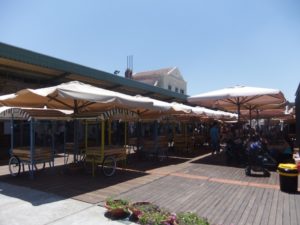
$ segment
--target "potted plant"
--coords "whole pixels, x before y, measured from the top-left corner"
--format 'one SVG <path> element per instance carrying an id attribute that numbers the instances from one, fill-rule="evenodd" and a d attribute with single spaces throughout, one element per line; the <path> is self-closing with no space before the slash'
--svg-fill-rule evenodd
<path id="1" fill-rule="evenodd" d="M 183 225 L 209 225 L 209 221 L 208 223 L 207 219 L 199 217 L 197 214 L 190 212 L 183 212 L 178 214 L 176 220 L 178 224 Z"/>
<path id="2" fill-rule="evenodd" d="M 156 205 L 152 203 L 148 202 L 135 202 L 129 206 L 129 209 L 132 213 L 131 219 L 134 220 L 138 220 L 141 215 L 147 212 L 152 212 L 159 211 L 159 207 Z"/>
<path id="3" fill-rule="evenodd" d="M 167 225 L 171 224 L 167 222 L 170 215 L 170 213 L 163 211 L 147 211 L 140 215 L 139 218 L 138 223 L 142 225 L 150 225 L 148 224 L 155 225 L 162 225 L 167 224 Z"/>
<path id="4" fill-rule="evenodd" d="M 129 216 L 129 210 L 128 212 L 129 203 L 127 200 L 121 199 L 111 199 L 111 198 L 106 201 L 105 206 L 106 207 L 108 212 L 108 216 L 114 219 L 118 219 L 125 218 L 128 216 Z"/>

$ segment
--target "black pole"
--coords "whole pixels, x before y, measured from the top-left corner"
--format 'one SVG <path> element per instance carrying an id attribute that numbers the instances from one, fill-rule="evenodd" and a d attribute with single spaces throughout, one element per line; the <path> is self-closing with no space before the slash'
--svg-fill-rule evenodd
<path id="1" fill-rule="evenodd" d="M 237 101 L 237 107 L 238 113 L 237 111 L 238 115 L 238 125 L 240 121 L 240 101 L 238 96 Z"/>
<path id="2" fill-rule="evenodd" d="M 249 116 L 250 124 L 250 128 L 252 128 L 252 109 L 250 105 L 249 112 Z"/>

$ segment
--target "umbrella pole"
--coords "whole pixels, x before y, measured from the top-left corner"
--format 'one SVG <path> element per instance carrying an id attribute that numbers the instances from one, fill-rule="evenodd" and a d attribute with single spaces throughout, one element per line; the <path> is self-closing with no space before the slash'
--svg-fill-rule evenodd
<path id="1" fill-rule="evenodd" d="M 259 124 L 259 111 L 260 110 L 256 109 L 256 126 L 258 130 Z"/>
<path id="2" fill-rule="evenodd" d="M 88 142 L 87 144 L 88 140 L 88 123 L 86 119 L 85 124 L 85 151 L 87 148 Z"/>
<path id="3" fill-rule="evenodd" d="M 238 97 L 237 99 L 237 107 L 238 113 L 237 111 L 238 115 L 238 125 L 240 121 L 240 102 Z"/>
<path id="4" fill-rule="evenodd" d="M 127 123 L 128 122 L 124 121 L 124 146 L 128 145 L 127 144 Z"/>
<path id="5" fill-rule="evenodd" d="M 252 128 L 252 109 L 250 106 L 249 111 L 249 119 L 250 121 L 249 120 L 250 128 Z"/>
<path id="6" fill-rule="evenodd" d="M 35 122 L 33 118 L 31 118 L 30 123 L 30 164 L 28 165 L 29 169 L 29 175 L 32 180 L 34 177 L 34 171 L 33 171 L 35 156 L 34 158 L 35 154 L 35 125 L 34 121 Z"/>
<path id="7" fill-rule="evenodd" d="M 73 154 L 73 159 L 74 163 L 76 163 L 78 158 L 77 153 L 78 155 L 79 140 L 78 141 L 79 137 L 79 122 L 76 118 L 73 122 L 74 124 L 74 139 Z"/>
<path id="8" fill-rule="evenodd" d="M 10 158 L 13 154 L 14 142 L 14 119 L 13 114 L 12 112 L 11 121 L 11 125 L 10 123 L 11 127 L 10 126 L 11 130 L 11 138 L 10 142 L 11 140 L 10 156 Z"/>
<path id="9" fill-rule="evenodd" d="M 103 161 L 104 157 L 104 153 L 105 139 L 105 122 L 103 119 L 101 122 L 101 158 Z"/>

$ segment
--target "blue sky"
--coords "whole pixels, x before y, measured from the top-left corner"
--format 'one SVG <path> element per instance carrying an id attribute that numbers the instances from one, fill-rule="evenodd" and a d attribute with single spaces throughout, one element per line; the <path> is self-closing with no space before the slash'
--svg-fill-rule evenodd
<path id="1" fill-rule="evenodd" d="M 294 101 L 296 90 L 300 80 L 300 0 L 294 0 L 117 0 L 102 1 L 98 0 L 45 0 L 41 1 L 25 0 L 14 1 L 10 0 L 0 0 L 0 41 L 9 44 L 109 72 L 120 70 L 122 75 L 126 67 L 126 59 L 127 55 L 133 55 L 134 72 L 177 66 L 188 83 L 188 94 L 191 95 L 239 84 L 240 85 L 274 88 L 282 90 L 288 100 Z"/>

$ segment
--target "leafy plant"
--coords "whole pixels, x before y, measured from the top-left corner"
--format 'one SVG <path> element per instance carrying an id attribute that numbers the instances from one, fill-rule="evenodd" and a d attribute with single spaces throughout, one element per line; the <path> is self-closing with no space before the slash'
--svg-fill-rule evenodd
<path id="1" fill-rule="evenodd" d="M 197 214 L 190 212 L 182 212 L 184 213 L 179 213 L 177 216 L 177 223 L 180 225 L 209 225 L 208 220 L 204 218 L 200 218 Z"/>
<path id="2" fill-rule="evenodd" d="M 140 217 L 143 213 L 147 212 L 158 211 L 160 210 L 158 206 L 149 202 L 138 202 L 131 204 L 130 207 L 129 207 L 132 212 L 133 216 L 136 218 Z"/>
<path id="3" fill-rule="evenodd" d="M 129 201 L 124 199 L 116 199 L 110 198 L 106 200 L 106 206 L 109 212 L 113 218 L 123 218 L 129 215 L 128 208 L 132 213 L 132 214 L 138 222 L 139 224 L 144 225 L 209 225 L 207 219 L 199 217 L 197 214 L 190 212 L 183 212 L 178 214 L 172 213 L 172 214 L 167 211 L 160 208 L 156 205 L 149 202 L 138 202 L 134 203 L 129 206 Z"/>
<path id="4" fill-rule="evenodd" d="M 169 214 L 169 213 L 162 211 L 148 211 L 144 213 L 139 217 L 139 224 L 144 225 L 162 225 L 166 224 L 163 222 L 167 221 Z"/>
<path id="5" fill-rule="evenodd" d="M 107 198 L 106 205 L 107 207 L 111 209 L 115 209 L 120 208 L 127 209 L 129 205 L 129 204 L 128 200 L 122 199 L 115 199 L 109 198 L 108 200 Z"/>

